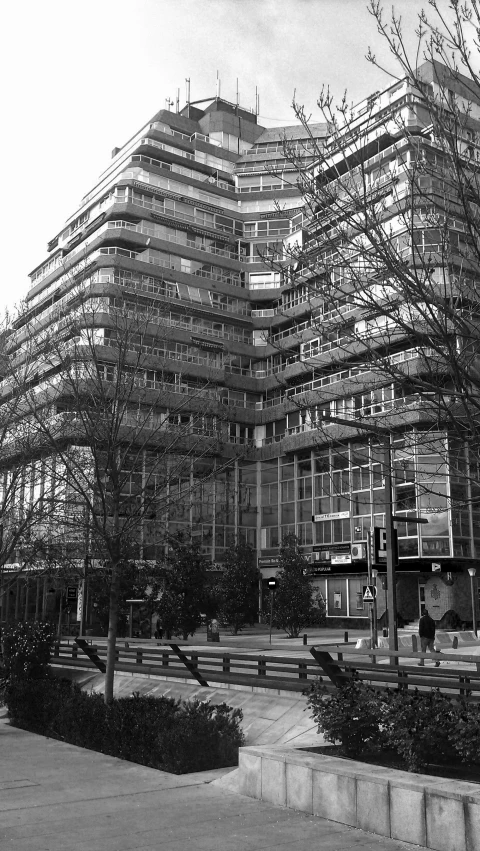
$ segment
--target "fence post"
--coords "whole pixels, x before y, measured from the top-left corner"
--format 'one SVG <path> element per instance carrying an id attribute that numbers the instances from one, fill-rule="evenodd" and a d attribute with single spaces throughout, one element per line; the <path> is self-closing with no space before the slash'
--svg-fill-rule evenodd
<path id="1" fill-rule="evenodd" d="M 258 676 L 265 677 L 267 676 L 266 663 L 265 657 L 261 657 L 258 661 Z"/>
<path id="2" fill-rule="evenodd" d="M 136 664 L 143 664 L 143 652 L 142 648 L 137 648 L 136 651 Z"/>
<path id="3" fill-rule="evenodd" d="M 305 663 L 300 662 L 298 668 L 299 666 L 299 679 L 307 679 L 307 664 Z"/>
<path id="4" fill-rule="evenodd" d="M 230 657 L 228 656 L 223 656 L 223 673 L 230 673 Z"/>
<path id="5" fill-rule="evenodd" d="M 167 667 L 169 664 L 169 655 L 167 651 L 163 651 L 162 654 L 162 665 L 163 667 Z"/>

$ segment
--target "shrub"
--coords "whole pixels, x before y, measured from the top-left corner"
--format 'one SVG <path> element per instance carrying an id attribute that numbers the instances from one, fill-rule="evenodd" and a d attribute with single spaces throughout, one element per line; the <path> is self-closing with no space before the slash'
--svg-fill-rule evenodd
<path id="1" fill-rule="evenodd" d="M 451 743 L 456 753 L 461 760 L 469 764 L 476 764 L 480 763 L 480 705 L 462 702 L 457 705 L 456 719 L 454 727 L 451 732 Z"/>
<path id="2" fill-rule="evenodd" d="M 334 743 L 339 742 L 345 754 L 351 756 L 357 756 L 368 750 L 374 750 L 382 745 L 382 737 L 380 725 L 382 708 L 378 693 L 371 687 L 358 681 L 353 681 L 332 693 L 327 691 L 325 686 L 319 681 L 312 686 L 307 701 L 312 710 L 312 716 L 318 725 L 318 731 L 323 732 L 325 740 Z"/>
<path id="3" fill-rule="evenodd" d="M 428 763 L 444 761 L 453 755 L 452 737 L 458 720 L 458 712 L 452 699 L 435 690 L 429 692 L 409 691 L 395 691 L 387 690 L 382 696 L 382 714 L 383 734 L 386 745 L 396 751 L 403 760 L 408 770 L 417 772 L 422 770 Z"/>
<path id="4" fill-rule="evenodd" d="M 214 767 L 219 768 L 236 764 L 238 759 L 238 749 L 244 742 L 244 737 L 240 727 L 242 712 L 238 709 L 233 710 L 225 703 L 216 706 L 209 703 L 195 700 L 179 705 L 175 717 L 169 727 L 164 727 L 158 735 L 158 741 L 166 770 L 176 773 L 182 773 L 207 770 Z"/>
<path id="5" fill-rule="evenodd" d="M 383 747 L 392 750 L 399 756 L 407 770 L 419 772 L 430 763 L 446 762 L 456 756 L 468 764 L 480 763 L 480 707 L 442 694 L 436 689 L 429 692 L 387 690 L 378 692 L 365 683 L 354 680 L 331 694 L 321 681 L 315 682 L 308 695 L 308 704 L 312 711 L 312 716 L 317 723 L 319 732 L 323 732 L 326 741 L 340 744 L 345 755 L 356 757 L 371 754 Z"/>
<path id="6" fill-rule="evenodd" d="M 3 676 L 8 680 L 15 677 L 21 678 L 38 679 L 48 675 L 48 666 L 55 636 L 53 628 L 50 624 L 39 622 L 18 622 L 11 625 L 6 625 L 3 630 L 1 643 L 3 662 Z"/>
<path id="7" fill-rule="evenodd" d="M 67 680 L 53 678 L 41 680 L 12 679 L 7 686 L 5 697 L 11 723 L 15 726 L 155 768 L 175 773 L 199 771 L 237 764 L 238 748 L 245 742 L 240 726 L 242 711 L 223 704 L 217 706 L 197 701 L 185 702 L 166 697 L 157 698 L 135 694 L 131 697 L 118 699 L 108 706 L 104 704 L 102 695 L 83 692 L 78 685 Z"/>

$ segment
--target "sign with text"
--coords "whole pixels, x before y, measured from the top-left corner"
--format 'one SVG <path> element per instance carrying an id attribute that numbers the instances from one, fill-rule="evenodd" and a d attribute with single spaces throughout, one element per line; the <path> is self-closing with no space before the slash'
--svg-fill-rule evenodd
<path id="1" fill-rule="evenodd" d="M 350 511 L 343 511 L 341 512 L 334 512 L 322 514 L 314 515 L 312 517 L 312 522 L 318 522 L 330 520 L 346 519 L 350 518 Z"/>
<path id="2" fill-rule="evenodd" d="M 380 563 L 386 561 L 387 556 L 386 533 L 386 528 L 374 527 L 374 563 Z"/>
<path id="3" fill-rule="evenodd" d="M 278 566 L 278 562 L 279 560 L 278 556 L 273 556 L 269 557 L 258 557 L 258 567 L 274 567 Z"/>

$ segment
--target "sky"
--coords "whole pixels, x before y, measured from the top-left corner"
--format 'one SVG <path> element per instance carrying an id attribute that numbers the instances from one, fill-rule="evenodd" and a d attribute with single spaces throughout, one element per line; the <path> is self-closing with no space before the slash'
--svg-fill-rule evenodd
<path id="1" fill-rule="evenodd" d="M 0 312 L 14 309 L 26 295 L 29 284 L 28 273 L 47 258 L 46 244 L 60 229 L 107 166 L 114 146 L 121 146 L 180 90 L 180 106 L 185 105 L 186 77 L 191 79 L 191 101 L 215 96 L 218 72 L 222 98 L 236 102 L 237 79 L 240 105 L 255 108 L 255 87 L 260 97 L 260 123 L 266 126 L 296 123 L 291 106 L 294 95 L 314 120 L 322 121 L 316 102 L 323 85 L 329 85 L 338 101 L 346 90 L 352 104 L 390 83 L 390 77 L 366 62 L 365 55 L 370 45 L 383 65 L 395 71 L 395 65 L 367 9 L 367 0 L 80 0 L 20 0 L 3 4 L 0 20 L 3 36 L 0 67 L 3 84 L 1 146 L 3 192 L 1 232 L 5 238 L 0 283 Z M 395 10 L 402 15 L 407 41 L 413 45 L 417 15 L 428 0 L 395 0 Z"/>

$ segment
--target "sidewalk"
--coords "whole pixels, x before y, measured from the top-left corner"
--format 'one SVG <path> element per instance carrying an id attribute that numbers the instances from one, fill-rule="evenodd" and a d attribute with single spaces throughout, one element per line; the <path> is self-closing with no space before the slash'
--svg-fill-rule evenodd
<path id="1" fill-rule="evenodd" d="M 376 836 L 329 821 L 271 805 L 227 791 L 217 782 L 230 769 L 179 776 L 161 772 L 29 733 L 9 726 L 5 719 L 0 719 L 0 847 L 12 851 L 138 851 L 258 851 L 265 848 L 280 851 L 350 851 L 413 851 L 418 847 Z"/>
<path id="2" fill-rule="evenodd" d="M 319 628 L 305 629 L 299 637 L 294 639 L 288 638 L 284 630 L 272 630 L 272 639 L 270 644 L 269 630 L 268 625 L 263 625 L 247 628 L 236 635 L 232 635 L 227 628 L 220 628 L 219 642 L 208 642 L 205 627 L 201 628 L 185 642 L 180 636 L 173 636 L 171 640 L 179 645 L 215 651 L 222 650 L 242 652 L 246 651 L 267 653 L 271 652 L 276 655 L 308 655 L 310 646 L 321 644 L 343 644 L 346 630 L 325 627 Z M 126 642 L 133 646 L 151 646 L 155 647 L 163 643 L 168 643 L 165 637 L 161 640 L 152 639 L 123 637 L 117 639 L 119 645 Z M 354 644 L 358 638 L 365 637 L 370 634 L 364 630 L 354 629 L 348 631 L 348 641 Z M 88 640 L 95 644 L 106 644 L 106 637 L 88 636 Z M 307 645 L 303 644 L 303 634 L 307 634 Z M 73 641 L 72 636 L 65 636 L 65 640 Z"/>

